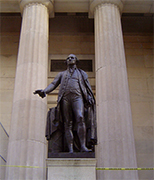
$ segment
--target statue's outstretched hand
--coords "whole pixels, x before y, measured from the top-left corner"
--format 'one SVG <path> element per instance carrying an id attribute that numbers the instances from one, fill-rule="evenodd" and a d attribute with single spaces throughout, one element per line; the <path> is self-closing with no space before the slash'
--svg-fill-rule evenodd
<path id="1" fill-rule="evenodd" d="M 94 103 L 94 99 L 90 96 L 88 96 L 88 105 L 93 105 Z"/>
<path id="2" fill-rule="evenodd" d="M 46 97 L 46 93 L 41 89 L 42 90 L 34 90 L 36 91 L 32 93 L 34 94 L 37 94 L 41 97 L 43 98 Z"/>

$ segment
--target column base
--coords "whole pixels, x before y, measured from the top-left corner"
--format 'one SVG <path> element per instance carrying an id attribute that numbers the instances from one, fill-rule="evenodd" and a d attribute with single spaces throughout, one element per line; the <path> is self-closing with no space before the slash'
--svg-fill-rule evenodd
<path id="1" fill-rule="evenodd" d="M 47 180 L 72 180 L 76 179 L 87 180 L 96 180 L 96 159 L 94 158 L 49 158 L 46 160 L 47 168 Z"/>

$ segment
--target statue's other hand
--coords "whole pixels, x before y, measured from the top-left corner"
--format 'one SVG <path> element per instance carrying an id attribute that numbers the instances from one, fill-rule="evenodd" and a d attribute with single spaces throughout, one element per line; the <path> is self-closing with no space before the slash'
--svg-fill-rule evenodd
<path id="1" fill-rule="evenodd" d="M 94 101 L 92 97 L 90 96 L 88 96 L 88 103 L 89 105 L 93 105 L 94 103 Z"/>
<path id="2" fill-rule="evenodd" d="M 41 89 L 42 90 L 34 90 L 36 91 L 32 93 L 34 94 L 37 94 L 41 97 L 43 98 L 46 97 L 46 93 Z"/>

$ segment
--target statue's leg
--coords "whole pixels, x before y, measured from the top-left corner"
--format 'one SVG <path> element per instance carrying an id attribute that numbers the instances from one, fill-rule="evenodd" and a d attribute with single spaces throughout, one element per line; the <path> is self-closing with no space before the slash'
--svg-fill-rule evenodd
<path id="1" fill-rule="evenodd" d="M 72 125 L 72 115 L 71 111 L 72 111 L 71 107 L 69 103 L 69 98 L 68 100 L 66 96 L 64 99 L 63 97 L 62 104 L 63 117 L 64 121 L 65 135 L 68 147 L 70 153 L 73 153 L 73 140 Z"/>
<path id="2" fill-rule="evenodd" d="M 86 146 L 86 128 L 84 120 L 84 105 L 82 97 L 78 97 L 78 98 L 76 97 L 75 101 L 73 103 L 73 110 L 74 114 L 77 124 L 77 133 L 80 141 L 81 147 L 81 151 L 86 152 L 93 151 L 89 149 Z"/>

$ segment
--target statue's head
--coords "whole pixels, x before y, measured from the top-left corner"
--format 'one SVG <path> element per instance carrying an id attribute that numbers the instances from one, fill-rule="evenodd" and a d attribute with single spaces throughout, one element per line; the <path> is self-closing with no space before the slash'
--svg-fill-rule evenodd
<path id="1" fill-rule="evenodd" d="M 73 65 L 78 63 L 79 61 L 76 56 L 77 55 L 71 54 L 67 57 L 66 62 L 66 64 L 69 65 Z"/>

